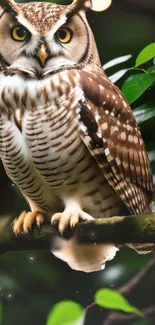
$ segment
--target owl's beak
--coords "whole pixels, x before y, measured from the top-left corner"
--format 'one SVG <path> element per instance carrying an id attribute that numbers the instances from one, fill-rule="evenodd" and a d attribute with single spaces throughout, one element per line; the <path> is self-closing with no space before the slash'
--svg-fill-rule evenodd
<path id="1" fill-rule="evenodd" d="M 47 45 L 45 44 L 41 44 L 38 48 L 36 54 L 38 60 L 39 58 L 39 63 L 40 63 L 42 67 L 44 67 L 47 60 L 49 56 L 48 49 L 47 50 Z"/>

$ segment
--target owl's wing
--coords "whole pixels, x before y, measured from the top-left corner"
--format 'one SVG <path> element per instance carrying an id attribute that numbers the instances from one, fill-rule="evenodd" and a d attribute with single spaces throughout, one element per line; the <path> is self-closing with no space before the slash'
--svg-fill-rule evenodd
<path id="1" fill-rule="evenodd" d="M 82 71 L 80 74 L 80 80 L 84 95 L 80 103 L 80 133 L 83 141 L 96 161 L 102 172 L 109 183 L 119 196 L 132 214 L 141 214 L 146 211 L 153 197 L 153 182 L 152 173 L 149 161 L 142 138 L 133 114 L 131 110 L 119 89 L 101 72 L 91 73 Z"/>

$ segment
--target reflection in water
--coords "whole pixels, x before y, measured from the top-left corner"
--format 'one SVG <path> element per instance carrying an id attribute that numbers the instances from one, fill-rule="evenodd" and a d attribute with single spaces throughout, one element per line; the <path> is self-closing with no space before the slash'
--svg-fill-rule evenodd
<path id="1" fill-rule="evenodd" d="M 51 249 L 52 253 L 57 257 L 66 262 L 73 269 L 79 271 L 83 271 L 88 273 L 91 272 L 100 271 L 104 269 L 106 261 L 110 261 L 111 260 L 115 257 L 116 253 L 119 250 L 114 245 L 110 244 L 97 244 L 99 245 L 93 244 L 86 245 L 82 244 L 79 244 L 76 239 L 77 238 L 72 238 L 68 241 L 57 237 L 56 236 L 54 245 L 55 247 Z"/>

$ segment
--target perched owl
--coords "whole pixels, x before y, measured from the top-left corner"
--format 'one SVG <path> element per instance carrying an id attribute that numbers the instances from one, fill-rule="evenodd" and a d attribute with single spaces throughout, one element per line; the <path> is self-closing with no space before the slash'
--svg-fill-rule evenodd
<path id="1" fill-rule="evenodd" d="M 18 235 L 21 231 L 28 232 L 35 221 L 39 226 L 45 219 L 50 219 L 52 224 L 56 224 L 62 235 L 67 227 L 74 228 L 80 220 L 90 220 L 94 218 L 122 215 L 139 214 L 150 212 L 150 206 L 153 196 L 153 185 L 151 168 L 142 138 L 131 110 L 121 92 L 106 76 L 102 69 L 93 35 L 85 15 L 86 8 L 92 8 L 92 2 L 88 0 L 76 0 L 70 5 L 60 5 L 41 2 L 18 4 L 11 0 L 1 0 L 0 11 L 0 156 L 8 176 L 19 188 L 29 204 L 31 213 L 22 212 L 14 224 L 14 232 Z M 89 255 L 90 268 L 85 266 L 85 262 L 77 262 L 81 247 L 76 250 L 74 240 L 67 241 L 61 240 L 66 256 L 72 256 L 72 262 L 58 251 L 54 254 L 69 262 L 74 268 L 88 271 L 101 268 L 99 258 L 105 261 L 113 257 L 117 249 L 114 245 L 103 245 L 97 260 L 93 259 L 91 254 L 97 256 L 97 252 L 89 247 L 84 255 L 84 261 Z"/>

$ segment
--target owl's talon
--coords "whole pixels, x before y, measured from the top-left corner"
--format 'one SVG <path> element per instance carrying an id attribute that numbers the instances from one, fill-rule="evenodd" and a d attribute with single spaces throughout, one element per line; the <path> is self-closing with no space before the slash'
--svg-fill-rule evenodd
<path id="1" fill-rule="evenodd" d="M 13 226 L 13 231 L 17 237 L 22 231 L 22 228 L 24 220 L 26 216 L 26 211 L 23 211 L 18 218 L 17 218 L 13 221 L 12 228 Z"/>
<path id="2" fill-rule="evenodd" d="M 40 215 L 36 217 L 36 222 L 38 227 L 40 228 L 41 224 L 44 222 L 44 218 L 43 214 L 40 213 Z"/>
<path id="3" fill-rule="evenodd" d="M 39 229 L 41 225 L 41 222 L 36 220 L 36 223 L 38 227 Z"/>
<path id="4" fill-rule="evenodd" d="M 79 219 L 78 214 L 76 217 L 75 215 L 73 219 L 73 216 L 70 220 L 70 225 L 71 229 L 74 229 L 78 223 L 79 221 Z"/>
<path id="5" fill-rule="evenodd" d="M 58 221 L 57 220 L 53 220 L 51 223 L 53 226 L 57 228 L 58 226 Z"/>
<path id="6" fill-rule="evenodd" d="M 44 222 L 45 218 L 45 216 L 42 212 L 38 211 L 28 212 L 27 214 L 24 210 L 24 212 L 22 212 L 18 219 L 15 219 L 13 225 L 13 230 L 16 236 L 20 234 L 23 229 L 24 233 L 28 234 L 31 229 L 32 225 L 36 222 L 37 226 L 40 227 L 40 225 Z"/>
<path id="7" fill-rule="evenodd" d="M 72 216 L 70 212 L 65 211 L 61 213 L 58 213 L 54 214 L 51 221 L 52 225 L 55 225 L 55 222 L 61 235 L 63 235 L 63 234 L 70 224 L 70 221 Z"/>
<path id="8" fill-rule="evenodd" d="M 75 211 L 73 212 L 72 213 L 66 210 L 61 213 L 57 213 L 52 216 L 51 221 L 52 225 L 57 227 L 61 235 L 63 235 L 67 229 L 68 228 L 70 228 L 72 230 L 76 227 L 80 220 L 80 219 L 85 220 L 92 220 L 93 218 L 88 214 L 81 210 L 80 211 L 80 212 Z"/>

